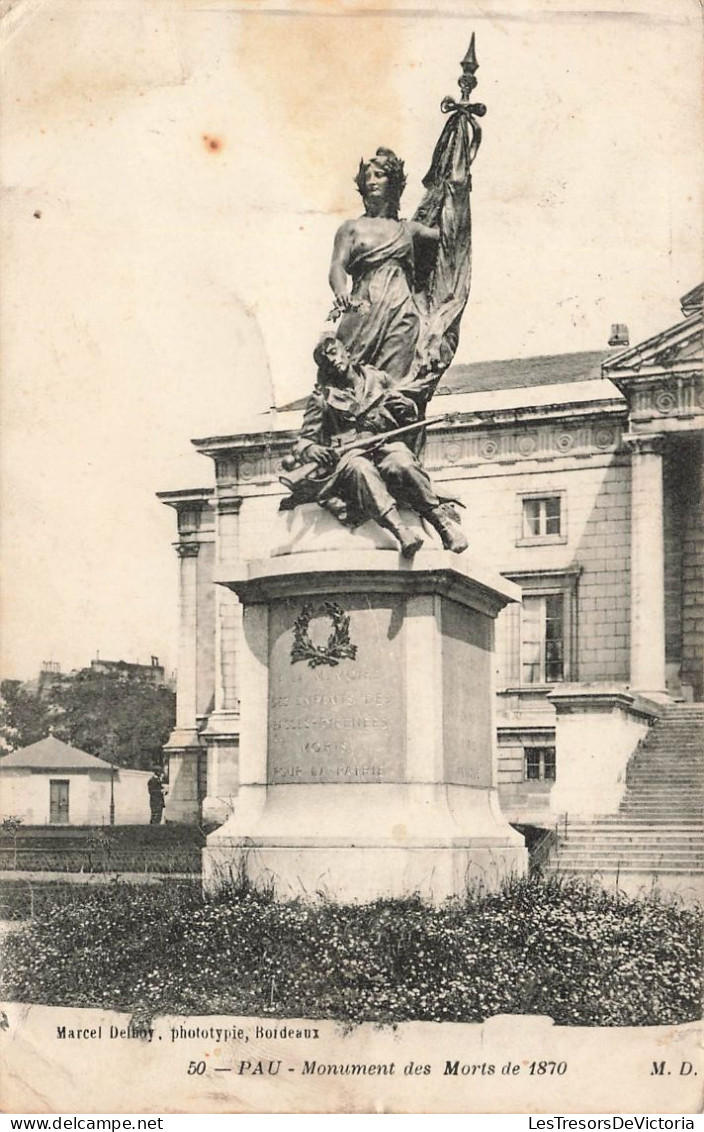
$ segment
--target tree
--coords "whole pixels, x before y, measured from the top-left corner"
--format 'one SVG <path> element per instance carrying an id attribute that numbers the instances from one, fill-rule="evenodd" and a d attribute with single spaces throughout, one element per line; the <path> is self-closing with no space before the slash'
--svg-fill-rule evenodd
<path id="1" fill-rule="evenodd" d="M 18 741 L 19 732 L 13 723 L 8 702 L 2 694 L 0 694 L 0 756 L 17 749 L 20 745 Z"/>
<path id="2" fill-rule="evenodd" d="M 51 713 L 47 703 L 37 695 L 26 690 L 18 680 L 4 680 L 0 685 L 0 693 L 3 706 L 0 710 L 0 745 L 4 752 L 24 747 L 38 741 L 47 735 L 52 722 Z"/>
<path id="3" fill-rule="evenodd" d="M 72 745 L 121 766 L 144 769 L 162 761 L 162 749 L 175 723 L 175 694 L 170 689 L 122 672 L 96 672 L 89 668 L 78 672 L 73 679 L 55 685 L 48 694 L 47 705 L 55 718 L 54 735 Z"/>

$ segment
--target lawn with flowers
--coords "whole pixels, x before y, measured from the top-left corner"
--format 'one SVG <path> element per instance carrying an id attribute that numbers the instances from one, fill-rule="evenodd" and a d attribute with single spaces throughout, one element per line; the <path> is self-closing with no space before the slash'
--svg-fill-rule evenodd
<path id="1" fill-rule="evenodd" d="M 417 900 L 381 901 L 362 906 L 276 902 L 243 886 L 208 901 L 193 884 L 64 886 L 34 904 L 33 917 L 6 939 L 1 991 L 6 1001 L 117 1009 L 142 1017 L 160 1014 L 220 1014 L 320 1018 L 387 1023 L 415 1020 L 478 1022 L 498 1013 L 546 1014 L 562 1025 L 630 1026 L 676 1024 L 699 1018 L 701 994 L 701 911 L 654 898 L 634 899 L 582 882 L 536 877 L 511 880 L 496 894 L 478 894 L 431 909 Z"/>

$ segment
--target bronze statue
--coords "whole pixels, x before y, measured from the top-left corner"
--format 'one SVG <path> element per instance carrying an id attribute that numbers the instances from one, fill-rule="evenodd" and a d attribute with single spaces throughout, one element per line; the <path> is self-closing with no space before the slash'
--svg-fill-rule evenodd
<path id="1" fill-rule="evenodd" d="M 459 553 L 468 546 L 456 512 L 437 496 L 409 435 L 391 437 L 364 450 L 341 451 L 351 437 L 390 433 L 415 422 L 414 438 L 417 443 L 428 403 L 457 348 L 460 321 L 468 298 L 471 274 L 470 169 L 482 136 L 476 119 L 486 108 L 469 102 L 477 67 L 473 37 L 462 65 L 462 100 L 443 99 L 442 111 L 451 115 L 440 136 L 424 184 L 426 192 L 412 220 L 399 219 L 399 203 L 406 181 L 403 162 L 389 149 L 381 147 L 369 161 L 361 160 L 356 182 L 364 202 L 364 215 L 342 223 L 335 237 L 329 280 L 336 301 L 329 317 L 338 321 L 336 335 L 324 338 L 313 355 L 318 367 L 318 382 L 308 402 L 300 437 L 283 466 L 288 470 L 304 462 L 313 470 L 281 481 L 294 490 L 285 508 L 312 498 L 351 526 L 372 518 L 395 533 L 404 556 L 413 557 L 423 540 L 402 522 L 395 504 L 410 506 L 439 532 L 445 547 Z"/>
<path id="2" fill-rule="evenodd" d="M 361 162 L 356 182 L 365 206 L 365 215 L 341 224 L 335 237 L 329 280 L 335 296 L 334 314 L 340 314 L 337 336 L 357 363 L 374 365 L 397 381 L 405 377 L 411 369 L 421 328 L 421 316 L 414 291 L 414 250 L 419 241 L 438 242 L 440 230 L 414 221 L 398 220 L 399 200 L 406 182 L 403 164 L 391 150 L 380 148 L 371 160 Z M 348 294 L 348 274 L 352 280 L 352 292 Z"/>

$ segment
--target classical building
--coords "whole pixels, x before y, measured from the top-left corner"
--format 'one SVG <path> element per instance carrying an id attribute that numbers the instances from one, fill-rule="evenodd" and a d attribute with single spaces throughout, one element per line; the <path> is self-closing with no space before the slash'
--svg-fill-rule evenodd
<path id="1" fill-rule="evenodd" d="M 499 792 L 504 813 L 517 825 L 547 828 L 564 819 L 618 814 L 628 790 L 629 760 L 652 726 L 680 705 L 704 700 L 704 535 L 702 513 L 704 386 L 702 378 L 702 286 L 684 296 L 677 324 L 635 347 L 628 347 L 624 327 L 615 326 L 608 350 L 455 366 L 445 376 L 432 407 L 451 416 L 427 437 L 424 460 L 442 493 L 459 500 L 472 556 L 520 585 L 524 599 L 501 612 L 497 628 L 497 747 Z M 243 558 L 262 558 L 271 550 L 275 516 L 285 491 L 277 477 L 301 421 L 301 403 L 267 415 L 240 434 L 193 441 L 198 451 L 215 462 L 215 487 L 160 493 L 160 500 L 177 511 L 180 567 L 180 635 L 176 726 L 166 749 L 170 764 L 169 820 L 224 819 L 237 798 L 241 633 L 239 601 L 228 586 Z"/>

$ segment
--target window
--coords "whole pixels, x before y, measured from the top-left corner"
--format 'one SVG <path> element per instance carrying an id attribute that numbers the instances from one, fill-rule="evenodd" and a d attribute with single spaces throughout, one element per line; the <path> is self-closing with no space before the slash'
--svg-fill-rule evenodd
<path id="1" fill-rule="evenodd" d="M 518 691 L 542 686 L 547 689 L 556 682 L 577 680 L 577 645 L 578 641 L 577 596 L 581 568 L 575 564 L 565 570 L 547 569 L 536 571 L 506 572 L 505 576 L 522 587 L 522 602 L 507 606 L 501 613 L 497 625 L 497 652 L 500 686 Z"/>
<path id="2" fill-rule="evenodd" d="M 525 749 L 525 781 L 556 781 L 556 751 L 554 747 L 534 747 Z"/>
<path id="3" fill-rule="evenodd" d="M 559 496 L 552 496 L 548 497 L 523 499 L 523 537 L 528 538 L 547 535 L 561 535 L 561 500 Z"/>
<path id="4" fill-rule="evenodd" d="M 519 506 L 518 529 L 516 544 L 520 546 L 566 543 L 566 500 L 564 491 L 554 491 L 549 494 L 543 493 L 521 493 L 518 497 Z"/>
<path id="5" fill-rule="evenodd" d="M 521 640 L 521 684 L 541 684 L 564 680 L 565 638 L 564 596 L 561 592 L 542 595 L 524 596 L 522 605 Z"/>

